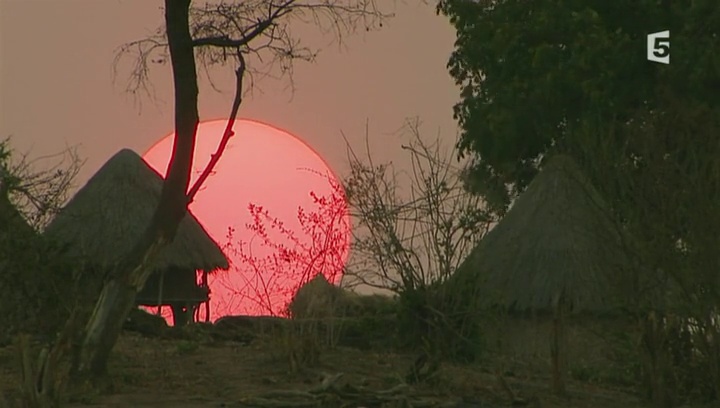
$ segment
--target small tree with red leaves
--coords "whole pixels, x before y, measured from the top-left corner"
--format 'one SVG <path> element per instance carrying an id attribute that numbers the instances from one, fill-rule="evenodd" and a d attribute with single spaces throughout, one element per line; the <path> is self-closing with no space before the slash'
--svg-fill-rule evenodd
<path id="1" fill-rule="evenodd" d="M 318 274 L 323 274 L 330 283 L 339 283 L 348 251 L 350 229 L 347 206 L 343 187 L 333 176 L 312 170 L 304 169 L 326 179 L 331 187 L 330 194 L 320 195 L 314 191 L 309 192 L 312 202 L 312 208 L 297 207 L 298 228 L 292 228 L 286 221 L 272 215 L 268 209 L 257 203 L 250 203 L 247 207 L 252 220 L 244 226 L 251 235 L 251 239 L 238 239 L 235 228 L 229 227 L 227 249 L 235 258 L 234 268 L 245 281 L 242 288 L 233 288 L 242 301 L 254 305 L 252 313 L 287 316 L 288 300 L 300 287 Z M 259 246 L 267 250 L 266 255 L 253 254 L 253 241 L 260 239 Z"/>

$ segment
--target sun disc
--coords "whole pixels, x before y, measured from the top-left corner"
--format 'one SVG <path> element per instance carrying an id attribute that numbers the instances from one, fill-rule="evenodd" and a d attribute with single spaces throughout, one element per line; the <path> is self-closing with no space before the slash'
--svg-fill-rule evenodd
<path id="1" fill-rule="evenodd" d="M 350 222 L 343 190 L 337 178 L 328 165 L 312 147 L 291 133 L 257 121 L 237 120 L 233 127 L 234 133 L 214 170 L 190 205 L 190 209 L 211 236 L 224 251 L 231 264 L 230 270 L 214 273 L 209 279 L 211 294 L 210 321 L 226 315 L 246 314 L 251 315 L 282 314 L 300 282 L 322 273 L 337 285 L 340 281 L 349 250 Z M 199 123 L 191 183 L 196 181 L 220 143 L 226 124 L 226 119 Z M 172 150 L 174 133 L 170 133 L 153 146 L 142 157 L 164 177 Z M 204 320 L 204 310 L 200 307 L 200 319 Z"/>

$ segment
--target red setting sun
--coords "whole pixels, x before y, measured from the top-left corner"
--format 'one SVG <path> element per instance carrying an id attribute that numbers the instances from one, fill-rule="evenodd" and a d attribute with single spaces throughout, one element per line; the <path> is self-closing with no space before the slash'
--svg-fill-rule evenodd
<path id="1" fill-rule="evenodd" d="M 343 190 L 339 181 L 326 163 L 311 147 L 294 135 L 266 124 L 250 120 L 237 120 L 233 128 L 235 133 L 214 170 L 189 207 L 210 235 L 224 251 L 231 264 L 229 271 L 218 271 L 209 276 L 210 298 L 210 320 L 214 321 L 222 316 L 239 314 L 256 315 L 282 314 L 296 287 L 318 273 L 323 273 L 329 281 L 338 284 L 349 252 L 350 222 Z M 191 184 L 196 180 L 217 148 L 226 125 L 226 120 L 206 121 L 199 124 Z M 172 149 L 174 133 L 164 137 L 143 155 L 146 162 L 164 177 Z M 198 318 L 203 322 L 206 317 L 206 309 L 201 306 Z M 171 323 L 171 314 L 168 307 L 162 314 Z"/>

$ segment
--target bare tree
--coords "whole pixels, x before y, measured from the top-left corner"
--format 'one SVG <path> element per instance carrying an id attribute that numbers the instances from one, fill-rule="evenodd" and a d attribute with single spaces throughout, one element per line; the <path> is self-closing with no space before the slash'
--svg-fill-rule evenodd
<path id="1" fill-rule="evenodd" d="M 32 226 L 37 230 L 41 230 L 55 214 L 60 207 L 67 199 L 73 181 L 84 163 L 79 157 L 75 148 L 69 147 L 59 153 L 30 159 L 29 154 L 13 151 L 10 146 L 11 137 L 0 141 L 0 194 L 12 195 L 18 209 Z"/>
<path id="2" fill-rule="evenodd" d="M 460 297 L 446 292 L 444 284 L 489 229 L 493 220 L 483 199 L 464 190 L 461 176 L 463 168 L 452 165 L 456 150 L 444 151 L 438 139 L 433 145 L 426 142 L 420 136 L 420 123 L 416 120 L 409 120 L 404 129 L 409 135 L 410 142 L 403 147 L 412 163 L 410 171 L 398 171 L 390 164 L 377 164 L 373 162 L 368 146 L 366 159 L 362 160 L 349 148 L 350 174 L 345 181 L 351 215 L 355 221 L 353 232 L 352 255 L 348 275 L 366 285 L 389 290 L 398 295 L 401 307 L 401 325 L 408 324 L 403 331 L 409 333 L 415 346 L 422 346 L 428 354 L 446 353 L 450 355 L 456 354 L 456 340 L 471 341 L 467 305 L 460 304 Z M 408 184 L 410 189 L 403 191 L 403 186 Z"/>
<path id="3" fill-rule="evenodd" d="M 292 61 L 299 59 L 312 62 L 317 52 L 300 45 L 299 40 L 293 36 L 289 26 L 294 19 L 314 24 L 323 32 L 331 30 L 338 39 L 360 27 L 369 30 L 378 26 L 390 15 L 380 12 L 372 0 L 266 0 L 225 2 L 193 8 L 191 0 L 165 0 L 165 25 L 154 37 L 136 42 L 121 48 L 121 52 L 134 49 L 139 53 L 129 88 L 131 92 L 145 88 L 149 65 L 157 56 L 167 55 L 172 66 L 175 100 L 175 140 L 159 204 L 147 230 L 129 253 L 125 255 L 109 275 L 85 328 L 76 361 L 76 371 L 81 377 L 105 373 L 107 360 L 119 335 L 123 322 L 133 306 L 136 293 L 141 290 L 151 272 L 147 267 L 158 253 L 173 240 L 178 226 L 199 188 L 211 173 L 233 133 L 232 129 L 242 98 L 244 73 L 260 71 L 246 65 L 246 56 L 255 55 L 261 64 L 280 63 L 281 71 L 291 73 Z M 198 110 L 198 86 L 196 60 L 200 61 L 203 67 L 227 62 L 236 64 L 236 90 L 229 121 L 217 150 L 193 187 L 189 183 L 199 117 Z M 50 364 L 41 364 L 37 374 L 39 380 L 31 384 L 34 394 L 52 392 L 41 388 L 55 375 Z M 58 356 L 65 347 L 71 330 L 66 330 L 50 352 L 43 355 Z M 268 53 L 275 57 L 268 62 L 261 58 Z M 78 318 L 72 317 L 67 327 L 74 325 Z"/>
<path id="4" fill-rule="evenodd" d="M 398 292 L 444 281 L 451 275 L 489 228 L 491 219 L 481 198 L 467 193 L 462 186 L 461 176 L 462 168 L 452 165 L 454 150 L 444 151 L 439 139 L 430 145 L 421 138 L 419 120 L 407 120 L 404 130 L 409 135 L 410 143 L 402 146 L 412 164 L 410 171 L 398 171 L 390 164 L 374 164 L 368 146 L 366 159 L 361 159 L 349 147 L 350 175 L 345 179 L 346 191 L 352 215 L 357 222 L 353 232 L 353 276 L 366 285 Z M 409 184 L 409 191 L 402 191 L 403 184 Z"/>

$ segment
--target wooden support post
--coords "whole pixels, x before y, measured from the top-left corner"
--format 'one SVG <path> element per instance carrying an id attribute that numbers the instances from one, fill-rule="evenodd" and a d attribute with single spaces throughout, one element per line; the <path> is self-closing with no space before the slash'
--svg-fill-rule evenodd
<path id="1" fill-rule="evenodd" d="M 551 346 L 552 382 L 552 389 L 558 395 L 564 395 L 566 391 L 565 377 L 567 373 L 567 334 L 565 328 L 565 311 L 564 298 L 562 294 L 558 294 L 553 303 L 553 322 Z"/>
<path id="2" fill-rule="evenodd" d="M 208 281 L 208 275 L 207 271 L 203 271 L 202 274 L 202 285 L 207 289 L 208 293 L 208 299 L 204 302 L 205 306 L 205 321 L 206 323 L 210 322 L 210 310 L 209 295 L 210 291 Z"/>
<path id="3" fill-rule="evenodd" d="M 160 272 L 159 281 L 158 300 L 157 305 L 158 303 L 158 308 L 157 315 L 160 316 L 161 314 L 162 305 L 163 297 L 164 273 L 164 269 L 163 268 Z"/>

